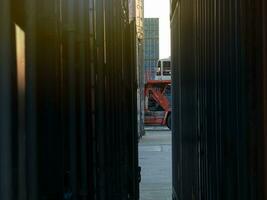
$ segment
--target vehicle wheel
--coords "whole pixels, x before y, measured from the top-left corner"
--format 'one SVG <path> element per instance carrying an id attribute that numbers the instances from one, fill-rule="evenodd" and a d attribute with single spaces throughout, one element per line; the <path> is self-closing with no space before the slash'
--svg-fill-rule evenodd
<path id="1" fill-rule="evenodd" d="M 167 126 L 171 131 L 171 114 L 169 114 L 167 120 Z"/>

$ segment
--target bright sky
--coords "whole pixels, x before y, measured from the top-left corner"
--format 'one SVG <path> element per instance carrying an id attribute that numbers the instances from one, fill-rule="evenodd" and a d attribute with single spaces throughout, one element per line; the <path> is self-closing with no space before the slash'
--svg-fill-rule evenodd
<path id="1" fill-rule="evenodd" d="M 169 4 L 170 0 L 144 0 L 145 10 L 145 18 L 160 18 L 160 58 L 168 58 L 170 55 L 170 31 L 169 12 L 170 11 Z"/>

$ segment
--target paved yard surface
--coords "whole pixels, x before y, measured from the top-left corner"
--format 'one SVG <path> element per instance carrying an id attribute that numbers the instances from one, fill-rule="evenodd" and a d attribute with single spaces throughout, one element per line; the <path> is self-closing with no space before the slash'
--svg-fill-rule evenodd
<path id="1" fill-rule="evenodd" d="M 139 146 L 139 164 L 142 169 L 141 173 L 142 179 L 140 186 L 140 200 L 171 200 L 171 146 L 171 133 L 168 129 L 161 127 L 146 127 L 146 134 L 141 140 Z"/>

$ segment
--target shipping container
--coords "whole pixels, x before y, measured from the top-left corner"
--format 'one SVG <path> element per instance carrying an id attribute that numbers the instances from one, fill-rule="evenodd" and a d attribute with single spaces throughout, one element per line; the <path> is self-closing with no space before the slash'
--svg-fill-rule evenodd
<path id="1" fill-rule="evenodd" d="M 135 24 L 129 22 L 128 1 L 104 0 L 68 0 L 64 1 L 44 0 L 1 0 L 0 5 L 0 157 L 0 200 L 20 200 L 97 199 L 101 200 L 138 199 L 138 173 L 137 143 L 136 82 L 136 35 Z"/>
<path id="2" fill-rule="evenodd" d="M 266 2 L 262 0 L 229 0 L 225 1 L 213 0 L 171 0 L 172 70 L 173 117 L 172 121 L 173 141 L 173 199 L 178 200 L 186 199 L 225 200 L 239 199 L 246 200 L 266 199 L 266 104 L 266 36 Z"/>

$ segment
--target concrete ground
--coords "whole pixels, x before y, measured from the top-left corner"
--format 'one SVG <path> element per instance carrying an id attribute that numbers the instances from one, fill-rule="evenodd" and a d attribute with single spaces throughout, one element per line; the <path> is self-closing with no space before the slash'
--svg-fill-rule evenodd
<path id="1" fill-rule="evenodd" d="M 141 174 L 142 178 L 140 186 L 140 200 L 171 200 L 171 183 L 172 179 L 171 168 L 171 132 L 167 128 L 163 127 L 146 127 L 146 135 L 140 140 L 139 147 L 139 164 L 141 167 Z"/>

